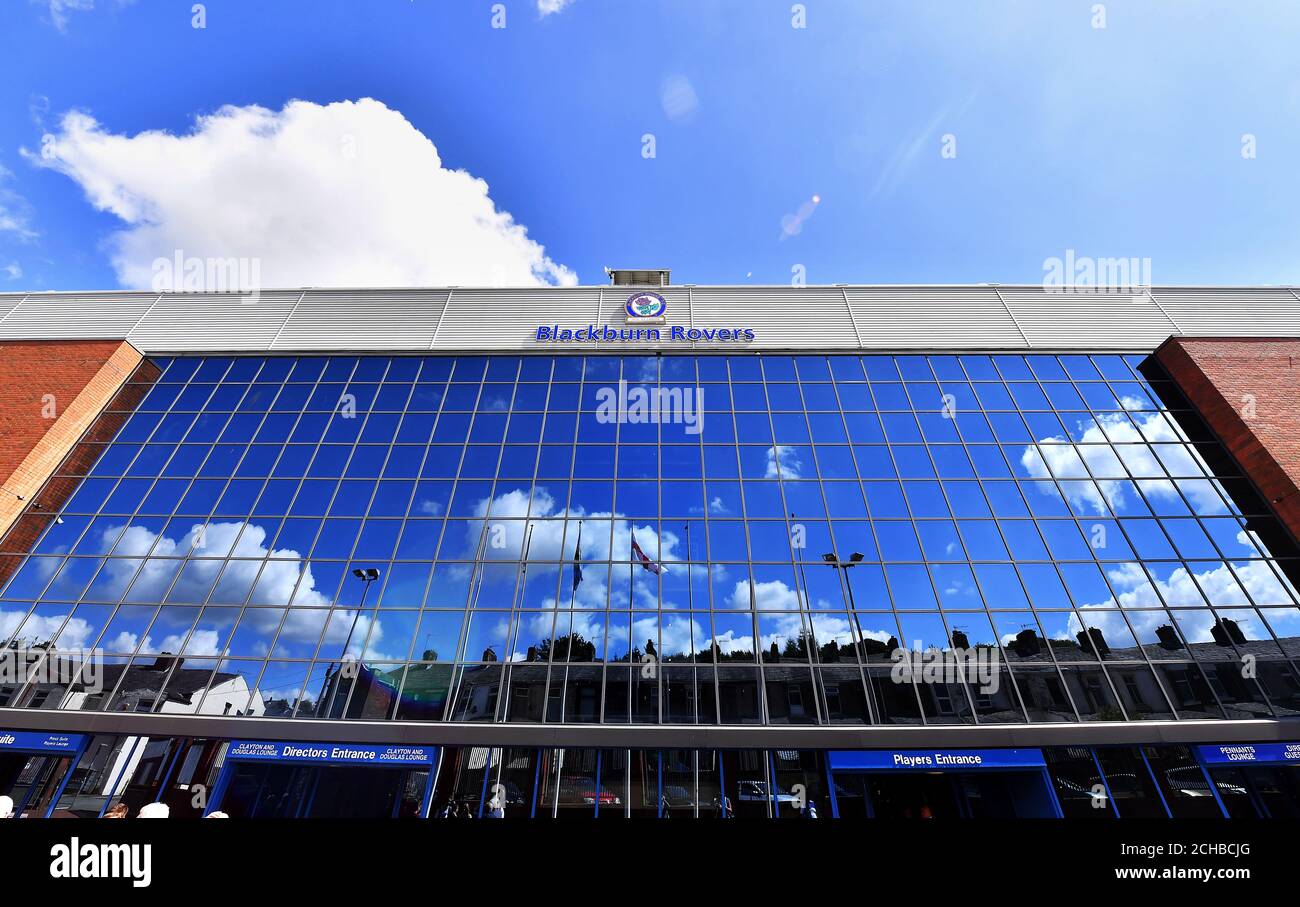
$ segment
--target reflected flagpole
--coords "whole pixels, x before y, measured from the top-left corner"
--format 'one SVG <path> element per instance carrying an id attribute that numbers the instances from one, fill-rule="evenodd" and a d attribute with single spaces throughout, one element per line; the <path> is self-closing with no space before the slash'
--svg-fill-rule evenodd
<path id="1" fill-rule="evenodd" d="M 582 522 L 579 520 L 579 530 L 573 558 L 574 560 L 570 607 L 572 608 L 576 599 L 576 591 L 583 579 L 581 563 L 582 557 L 581 543 L 582 533 Z"/>
<path id="2" fill-rule="evenodd" d="M 689 522 L 684 523 L 684 528 L 686 543 L 686 574 L 688 590 L 688 609 L 693 612 L 693 569 L 691 551 L 690 526 Z"/>

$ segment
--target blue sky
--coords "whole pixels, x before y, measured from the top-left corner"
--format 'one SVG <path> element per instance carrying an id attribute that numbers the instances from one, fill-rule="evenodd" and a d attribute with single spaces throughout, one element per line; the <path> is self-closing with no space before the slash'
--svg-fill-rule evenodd
<path id="1" fill-rule="evenodd" d="M 792 28 L 792 2 L 576 0 L 544 16 L 535 0 L 504 0 L 505 28 L 493 28 L 494 4 L 477 0 L 210 1 L 204 29 L 192 28 L 191 3 L 145 0 L 9 0 L 0 17 L 0 290 L 84 289 L 146 284 L 151 262 L 172 254 L 258 256 L 267 285 L 382 284 L 603 281 L 602 266 L 668 266 L 679 283 L 788 283 L 799 267 L 809 283 L 1041 282 L 1045 259 L 1064 255 L 1149 258 L 1154 283 L 1300 283 L 1295 212 L 1300 196 L 1300 31 L 1294 11 L 1271 3 L 1113 0 L 1107 3 L 927 0 L 806 1 L 806 28 Z M 527 238 L 483 213 L 508 212 Z M 487 182 L 486 198 L 467 180 L 456 169 Z M 139 139 L 151 130 L 173 134 L 171 142 Z M 294 99 L 311 103 L 290 117 L 284 106 Z M 45 133 L 54 135 L 53 154 L 40 156 Z"/>

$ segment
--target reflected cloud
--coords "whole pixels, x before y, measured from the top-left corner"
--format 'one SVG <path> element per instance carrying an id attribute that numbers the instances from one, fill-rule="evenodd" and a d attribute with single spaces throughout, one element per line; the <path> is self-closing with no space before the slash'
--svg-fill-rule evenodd
<path id="1" fill-rule="evenodd" d="M 1094 475 L 1094 481 L 1065 482 L 1061 490 L 1076 510 L 1120 514 L 1125 512 L 1127 480 L 1119 477 L 1118 462 L 1140 483 L 1144 495 L 1176 499 L 1180 488 L 1201 515 L 1227 512 L 1211 483 L 1202 480 L 1173 482 L 1165 475 L 1200 476 L 1207 472 L 1198 455 L 1182 444 L 1161 449 L 1163 463 L 1144 442 L 1183 442 L 1168 420 L 1159 412 L 1102 413 L 1076 423 L 1081 432 L 1076 443 L 1063 436 L 1049 436 L 1023 448 L 1019 464 L 1035 479 L 1087 480 Z M 1049 481 L 1039 487 L 1047 495 L 1057 494 L 1056 486 Z M 1125 406 L 1136 407 L 1139 401 L 1125 399 Z"/>

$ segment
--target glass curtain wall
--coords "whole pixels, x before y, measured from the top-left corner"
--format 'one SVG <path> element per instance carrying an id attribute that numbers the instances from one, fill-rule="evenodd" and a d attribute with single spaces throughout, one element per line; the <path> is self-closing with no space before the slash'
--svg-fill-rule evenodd
<path id="1" fill-rule="evenodd" d="M 0 706 L 307 718 L 654 724 L 950 724 L 1282 717 L 1300 708 L 1296 552 L 1252 488 L 1142 355 L 189 357 L 150 360 L 120 398 L 140 403 L 104 413 L 25 516 L 49 523 L 30 550 L 0 556 L 0 643 L 71 659 L 96 648 L 103 656 L 66 681 L 0 687 Z M 708 806 L 678 792 L 687 763 L 664 750 L 664 762 L 556 760 L 541 777 L 556 809 L 603 791 L 611 771 L 634 787 L 662 781 L 671 810 Z M 965 653 L 980 669 L 921 683 L 899 678 L 900 653 Z M 630 799 L 634 810 L 659 808 L 642 793 Z M 780 763 L 759 765 L 761 779 L 784 771 Z"/>

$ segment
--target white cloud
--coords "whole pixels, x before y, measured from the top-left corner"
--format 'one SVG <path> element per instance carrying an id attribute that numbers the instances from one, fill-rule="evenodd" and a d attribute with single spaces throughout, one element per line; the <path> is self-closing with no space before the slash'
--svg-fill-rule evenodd
<path id="1" fill-rule="evenodd" d="M 1184 442 L 1171 426 L 1169 420 L 1157 412 L 1131 412 L 1136 425 L 1123 413 L 1101 413 L 1087 423 L 1075 446 L 1068 438 L 1057 436 L 1040 439 L 1036 445 L 1026 445 L 1019 462 L 1032 478 L 1050 480 L 1052 476 L 1065 481 L 1061 488 L 1077 511 L 1090 510 L 1103 516 L 1109 509 L 1120 516 L 1126 513 L 1126 474 L 1135 478 L 1146 496 L 1174 500 L 1180 488 L 1201 515 L 1227 512 L 1225 506 L 1208 480 L 1179 478 L 1176 485 L 1165 475 L 1197 476 L 1206 471 L 1192 448 L 1178 444 L 1161 444 L 1155 448 L 1140 442 Z M 1048 480 L 1039 489 L 1049 495 L 1056 494 L 1056 487 Z M 1131 408 L 1135 401 L 1125 400 L 1125 405 Z M 1163 459 L 1158 459 L 1153 450 L 1158 450 Z M 1086 481 L 1091 473 L 1096 482 Z"/>
<path id="2" fill-rule="evenodd" d="M 540 17 L 544 18 L 547 16 L 558 13 L 571 5 L 574 0 L 537 0 L 537 8 Z"/>
<path id="3" fill-rule="evenodd" d="M 48 8 L 51 23 L 60 31 L 65 30 L 68 22 L 69 14 L 74 11 L 85 11 L 93 9 L 94 0 L 33 0 Z"/>
<path id="4" fill-rule="evenodd" d="M 661 87 L 660 98 L 662 108 L 670 120 L 681 123 L 689 122 L 697 112 L 699 107 L 699 99 L 689 79 L 682 75 L 672 75 L 665 79 Z"/>
<path id="5" fill-rule="evenodd" d="M 16 262 L 12 262 L 0 269 L 4 272 L 9 280 L 17 280 L 23 276 L 23 272 L 21 266 Z"/>
<path id="6" fill-rule="evenodd" d="M 228 106 L 198 119 L 190 133 L 145 132 L 132 136 L 109 132 L 85 112 L 65 113 L 56 132 L 44 139 L 40 154 L 22 151 L 30 162 L 62 172 L 79 184 L 94 208 L 112 213 L 127 226 L 110 236 L 109 247 L 119 282 L 126 287 L 155 287 L 155 262 L 177 257 L 256 262 L 261 287 L 497 285 L 576 284 L 576 274 L 552 260 L 511 215 L 497 208 L 483 179 L 444 166 L 436 146 L 398 112 L 373 99 L 322 104 L 293 100 L 278 112 L 257 106 Z"/>
<path id="7" fill-rule="evenodd" d="M 1104 601 L 1081 604 L 1081 611 L 1091 625 L 1097 627 L 1115 644 L 1132 646 L 1131 636 L 1123 618 L 1115 608 L 1126 610 L 1128 623 L 1144 642 L 1154 641 L 1157 626 L 1171 623 L 1170 612 L 1158 609 L 1165 603 L 1175 611 L 1180 632 L 1193 643 L 1211 643 L 1216 614 L 1205 607 L 1206 601 L 1222 609 L 1219 616 L 1228 617 L 1249 630 L 1250 639 L 1265 639 L 1269 637 L 1253 610 L 1237 610 L 1250 607 L 1251 599 L 1263 606 L 1287 605 L 1292 596 L 1265 562 L 1256 560 L 1215 565 L 1195 575 L 1182 565 L 1175 567 L 1163 578 L 1156 576 L 1154 581 L 1138 563 L 1124 563 L 1107 569 L 1106 574 L 1119 594 Z M 1070 634 L 1082 629 L 1078 617 L 1071 615 Z M 1286 608 L 1281 614 L 1295 615 L 1294 609 Z M 1291 631 L 1287 626 L 1278 632 Z"/>
<path id="8" fill-rule="evenodd" d="M 27 202 L 16 193 L 0 185 L 0 234 L 11 234 L 21 240 L 35 239 L 36 233 L 30 228 Z M 0 183 L 12 177 L 12 173 L 0 164 Z"/>
<path id="9" fill-rule="evenodd" d="M 406 653 L 383 653 L 377 650 L 384 637 L 382 622 L 367 614 L 344 608 L 325 610 L 333 603 L 330 593 L 317 589 L 310 565 L 303 562 L 299 553 L 289 549 L 269 549 L 265 527 L 234 521 L 194 525 L 179 540 L 133 525 L 118 537 L 120 527 L 107 527 L 103 532 L 104 540 L 118 539 L 113 557 L 104 568 L 111 595 L 124 591 L 130 581 L 129 601 L 195 602 L 206 599 L 211 589 L 215 601 L 241 600 L 251 586 L 253 603 L 284 605 L 293 599 L 286 615 L 277 607 L 247 608 L 244 619 L 267 645 L 276 639 L 276 656 L 310 656 L 324 629 L 325 646 L 344 644 L 355 617 L 355 629 L 347 652 L 358 658 L 365 643 L 367 660 L 397 660 Z M 265 644 L 259 653 L 224 649 L 225 635 L 202 627 L 189 634 L 169 634 L 156 647 L 152 638 L 145 636 L 142 651 L 178 653 L 183 645 L 186 655 L 265 654 Z M 123 631 L 101 644 L 112 652 L 134 652 L 139 634 Z M 212 559 L 177 560 L 198 537 L 203 545 L 194 552 Z M 77 647 L 83 640 L 65 632 L 59 638 L 60 649 Z M 24 636 L 42 630 L 29 622 L 23 626 Z M 5 614 L 0 613 L 0 638 L 6 637 Z M 219 557 L 249 558 L 230 561 L 223 571 Z"/>
<path id="10" fill-rule="evenodd" d="M 638 608 L 673 610 L 682 604 L 659 599 L 658 577 L 636 564 L 630 564 L 632 536 L 651 559 L 665 564 L 669 571 L 682 569 L 670 566 L 681 559 L 682 537 L 670 530 L 635 525 L 622 514 L 561 507 L 543 486 L 531 489 L 515 488 L 475 502 L 472 508 L 473 518 L 464 522 L 463 548 L 468 552 L 482 552 L 484 582 L 512 584 L 528 530 L 532 530 L 527 542 L 530 579 L 556 573 L 559 563 L 571 565 L 577 538 L 577 525 L 581 521 L 586 531 L 581 540 L 585 575 L 577 590 L 563 589 L 559 607 L 600 610 L 605 608 L 609 597 L 609 575 L 601 562 L 614 560 L 618 586 L 614 590 L 615 599 L 630 593 Z M 546 597 L 540 605 L 548 610 L 558 607 L 555 597 Z"/>
<path id="11" fill-rule="evenodd" d="M 766 450 L 767 460 L 765 474 L 765 478 L 775 478 L 796 479 L 801 477 L 802 463 L 795 448 L 785 445 L 777 445 Z"/>

